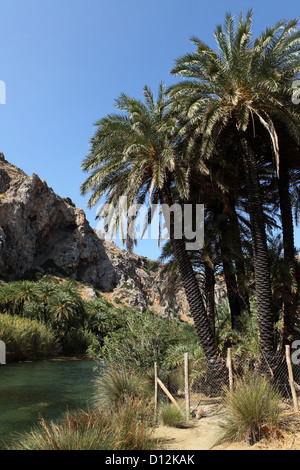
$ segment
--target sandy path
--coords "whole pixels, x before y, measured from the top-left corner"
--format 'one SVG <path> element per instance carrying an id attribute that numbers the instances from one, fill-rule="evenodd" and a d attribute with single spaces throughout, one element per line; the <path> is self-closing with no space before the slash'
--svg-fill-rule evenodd
<path id="1" fill-rule="evenodd" d="M 165 426 L 160 426 L 155 432 L 154 437 L 160 439 L 164 449 L 185 450 L 209 450 L 215 444 L 219 437 L 220 433 L 220 429 L 217 425 L 215 419 L 211 418 L 209 419 L 205 419 L 195 422 L 194 426 L 184 429 L 173 428 Z"/>
<path id="2" fill-rule="evenodd" d="M 217 425 L 217 419 L 213 417 L 196 421 L 193 427 L 184 429 L 180 429 L 164 426 L 157 428 L 153 437 L 160 439 L 163 449 L 178 450 L 210 450 L 218 440 L 220 436 L 220 429 Z M 214 447 L 214 450 L 300 450 L 300 433 L 293 435 L 285 435 L 284 439 L 268 441 L 263 440 L 250 448 L 245 442 L 229 443 Z"/>

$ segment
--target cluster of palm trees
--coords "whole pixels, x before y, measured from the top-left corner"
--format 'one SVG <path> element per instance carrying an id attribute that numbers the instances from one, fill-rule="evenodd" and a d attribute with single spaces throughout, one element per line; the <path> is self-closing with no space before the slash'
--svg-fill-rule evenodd
<path id="1" fill-rule="evenodd" d="M 84 300 L 77 283 L 73 279 L 61 280 L 45 276 L 38 281 L 22 280 L 0 285 L 0 314 L 5 314 L 32 319 L 44 324 L 56 333 L 58 339 L 62 340 L 68 336 L 74 336 L 74 345 L 76 342 L 76 333 L 81 331 L 87 335 L 93 335 L 101 341 L 107 333 L 124 326 L 126 322 L 126 312 L 121 309 L 117 310 L 102 298 L 98 297 L 93 300 Z"/>
<path id="2" fill-rule="evenodd" d="M 205 240 L 203 248 L 198 252 L 187 252 L 183 231 L 181 240 L 174 236 L 174 214 L 169 223 L 169 253 L 173 256 L 184 287 L 199 339 L 207 361 L 212 364 L 221 363 L 214 333 L 214 289 L 218 262 L 222 266 L 231 312 L 232 328 L 239 330 L 242 311 L 250 314 L 249 290 L 248 286 L 249 270 L 253 269 L 257 308 L 260 349 L 263 356 L 271 357 L 276 349 L 274 326 L 280 314 L 282 321 L 281 345 L 293 340 L 298 304 L 298 290 L 293 222 L 293 211 L 299 210 L 300 147 L 300 109 L 292 100 L 294 83 L 300 72 L 300 35 L 297 20 L 279 22 L 254 39 L 252 33 L 252 10 L 244 18 L 242 13 L 236 22 L 232 14 L 227 14 L 224 27 L 218 26 L 214 32 L 218 50 L 214 50 L 197 38 L 191 38 L 196 50 L 178 59 L 171 73 L 180 77 L 177 83 L 167 89 L 161 83 L 156 101 L 149 87 L 144 87 L 144 102 L 123 94 L 116 101 L 116 108 L 120 112 L 106 116 L 96 123 L 96 131 L 91 141 L 91 149 L 81 166 L 88 175 L 81 188 L 83 194 L 90 192 L 89 207 L 93 206 L 101 199 L 117 207 L 120 198 L 126 195 L 129 209 L 133 204 L 168 204 L 205 204 Z M 280 313 L 276 310 L 273 299 L 268 232 L 275 229 L 282 231 L 283 260 L 286 271 Z M 205 277 L 205 290 L 200 288 L 196 273 L 200 265 Z M 246 251 L 251 251 L 251 268 Z M 116 223 L 121 222 L 117 214 Z"/>

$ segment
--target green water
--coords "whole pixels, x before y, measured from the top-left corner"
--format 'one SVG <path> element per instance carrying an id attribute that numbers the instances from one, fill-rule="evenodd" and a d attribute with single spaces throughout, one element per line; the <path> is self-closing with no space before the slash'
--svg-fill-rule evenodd
<path id="1" fill-rule="evenodd" d="M 1 441 L 8 442 L 11 438 L 11 433 L 27 431 L 35 424 L 40 416 L 47 420 L 56 420 L 63 412 L 79 408 L 86 409 L 90 401 L 94 386 L 93 382 L 95 375 L 95 362 L 90 360 L 82 360 L 58 358 L 52 360 L 4 365 L 0 365 L 0 449 Z"/>

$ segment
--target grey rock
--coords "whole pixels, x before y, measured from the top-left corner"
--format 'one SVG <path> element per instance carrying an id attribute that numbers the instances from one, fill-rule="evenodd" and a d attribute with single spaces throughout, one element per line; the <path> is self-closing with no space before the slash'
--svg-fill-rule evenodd
<path id="1" fill-rule="evenodd" d="M 34 173 L 30 178 L 20 170 L 4 160 L 0 159 L 0 211 L 0 270 L 2 278 L 9 280 L 25 276 L 28 271 L 38 271 L 67 276 L 93 285 L 105 291 L 111 291 L 117 283 L 117 275 L 114 268 L 107 255 L 103 244 L 90 226 L 83 211 L 70 205 L 62 198 L 55 194 L 53 190 Z"/>

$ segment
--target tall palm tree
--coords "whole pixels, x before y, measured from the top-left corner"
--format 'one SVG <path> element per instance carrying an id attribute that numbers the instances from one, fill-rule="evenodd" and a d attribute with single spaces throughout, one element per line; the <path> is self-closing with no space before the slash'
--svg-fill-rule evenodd
<path id="1" fill-rule="evenodd" d="M 215 36 L 220 52 L 216 52 L 197 38 L 192 38 L 197 50 L 178 59 L 172 73 L 182 76 L 184 80 L 170 88 L 169 93 L 175 109 L 185 116 L 186 123 L 181 130 L 181 135 L 188 135 L 191 127 L 196 130 L 191 138 L 190 148 L 197 144 L 199 135 L 202 134 L 201 154 L 208 159 L 217 143 L 224 142 L 230 129 L 234 134 L 240 150 L 240 161 L 243 166 L 248 193 L 248 203 L 252 234 L 260 342 L 261 351 L 264 356 L 272 357 L 274 350 L 274 322 L 269 264 L 264 215 L 259 176 L 259 163 L 260 151 L 257 147 L 257 139 L 262 133 L 267 132 L 274 155 L 278 174 L 280 157 L 275 121 L 284 122 L 285 128 L 300 143 L 300 132 L 298 120 L 292 109 L 285 106 L 286 93 L 292 90 L 292 80 L 300 69 L 300 32 L 296 31 L 297 20 L 279 22 L 273 27 L 268 29 L 256 40 L 252 41 L 252 12 L 248 11 L 245 21 L 241 13 L 237 26 L 231 14 L 226 14 L 225 33 L 221 25 L 216 28 Z"/>
<path id="2" fill-rule="evenodd" d="M 166 102 L 164 86 L 161 84 L 157 101 L 148 87 L 144 88 L 144 102 L 122 94 L 116 102 L 116 107 L 123 113 L 110 115 L 96 123 L 97 130 L 91 141 L 91 151 L 82 164 L 82 169 L 90 174 L 82 185 L 81 190 L 84 195 L 92 190 L 92 195 L 89 200 L 89 206 L 94 206 L 104 195 L 106 203 L 113 204 L 116 208 L 121 197 L 126 196 L 129 209 L 134 203 L 150 205 L 159 202 L 164 206 L 172 207 L 174 200 L 174 192 L 179 193 L 183 201 L 188 195 L 188 170 L 183 164 L 182 160 L 176 151 L 172 137 L 177 120 L 170 112 Z M 170 213 L 169 236 L 198 336 L 207 360 L 211 362 L 223 365 L 219 357 L 212 330 L 207 317 L 203 300 L 193 268 L 186 250 L 184 240 L 176 237 L 174 233 L 174 213 Z M 120 218 L 118 214 L 115 221 L 120 224 Z"/>

